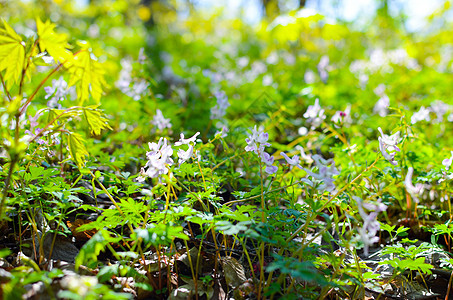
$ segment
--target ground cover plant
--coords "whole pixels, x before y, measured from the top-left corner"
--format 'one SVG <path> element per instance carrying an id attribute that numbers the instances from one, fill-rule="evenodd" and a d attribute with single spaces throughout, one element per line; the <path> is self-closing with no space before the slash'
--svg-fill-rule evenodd
<path id="1" fill-rule="evenodd" d="M 387 1 L 379 1 L 377 12 L 362 29 L 341 20 L 335 22 L 308 7 L 271 14 L 276 1 L 268 1 L 267 16 L 255 25 L 217 13 L 207 13 L 187 1 L 90 1 L 85 5 L 69 1 L 0 1 L 0 120 L 0 299 L 385 299 L 449 299 L 453 275 L 452 245 L 453 79 L 453 30 L 448 1 L 428 18 L 425 32 L 409 32 L 404 26 L 404 15 L 390 15 Z"/>

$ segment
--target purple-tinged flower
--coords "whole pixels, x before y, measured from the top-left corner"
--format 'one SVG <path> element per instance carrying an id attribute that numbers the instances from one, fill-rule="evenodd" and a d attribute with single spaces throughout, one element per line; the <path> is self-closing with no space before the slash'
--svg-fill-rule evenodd
<path id="1" fill-rule="evenodd" d="M 377 96 L 382 97 L 385 95 L 386 86 L 383 84 L 381 84 L 377 86 L 374 90 L 374 92 Z"/>
<path id="2" fill-rule="evenodd" d="M 135 81 L 132 87 L 126 94 L 132 98 L 136 101 L 140 100 L 145 92 L 146 92 L 149 86 L 149 84 L 146 80 L 142 79 Z"/>
<path id="3" fill-rule="evenodd" d="M 390 136 L 387 135 L 383 133 L 381 128 L 379 127 L 378 129 L 382 136 L 378 138 L 379 142 L 379 148 L 382 154 L 387 161 L 394 165 L 397 165 L 397 161 L 394 160 L 394 159 L 396 152 L 394 151 L 400 151 L 400 149 L 395 145 L 398 143 L 399 139 L 399 132 L 396 133 Z M 393 152 L 388 152 L 388 151 L 392 151 Z"/>
<path id="4" fill-rule="evenodd" d="M 251 131 L 251 135 L 249 135 L 246 139 L 247 145 L 245 148 L 246 151 L 252 151 L 256 153 L 258 155 L 260 155 L 260 153 L 264 152 L 264 148 L 271 145 L 271 144 L 267 142 L 269 137 L 267 132 L 266 134 L 261 127 L 257 130 L 255 125 L 253 129 Z"/>
<path id="5" fill-rule="evenodd" d="M 295 155 L 291 158 L 290 158 L 283 152 L 279 153 L 284 157 L 287 163 L 293 167 L 297 167 L 301 169 L 303 169 L 300 165 L 300 159 L 298 155 Z"/>
<path id="6" fill-rule="evenodd" d="M 115 84 L 117 88 L 127 95 L 130 91 L 130 85 L 132 81 L 131 73 L 132 71 L 132 62 L 130 58 L 125 58 L 120 61 L 122 68 L 119 75 L 119 79 L 117 80 Z"/>
<path id="7" fill-rule="evenodd" d="M 52 86 L 50 86 L 44 87 L 44 91 L 46 92 L 45 99 L 51 99 L 47 102 L 47 106 L 51 108 L 61 108 L 61 105 L 57 102 L 64 99 L 70 93 L 70 89 L 68 88 L 68 84 L 64 79 L 62 76 L 57 80 L 52 80 Z"/>
<path id="8" fill-rule="evenodd" d="M 266 152 L 262 152 L 261 157 L 262 162 L 266 165 L 265 172 L 269 174 L 273 174 L 277 172 L 279 167 L 271 165 L 274 163 L 274 157 L 269 154 Z"/>
<path id="9" fill-rule="evenodd" d="M 365 88 L 368 82 L 369 78 L 369 76 L 365 74 L 360 74 L 359 79 L 359 84 L 362 89 L 366 89 Z"/>
<path id="10" fill-rule="evenodd" d="M 215 136 L 220 135 L 220 138 L 224 138 L 228 136 L 229 128 L 225 125 L 223 125 L 221 129 L 216 131 L 215 134 Z"/>
<path id="11" fill-rule="evenodd" d="M 129 57 L 121 60 L 122 69 L 120 72 L 119 78 L 115 84 L 118 89 L 122 92 L 136 101 L 140 100 L 147 90 L 150 84 L 145 80 L 139 78 L 133 79 L 131 75 L 133 70 L 132 61 Z M 141 64 L 143 64 L 145 57 L 142 50 L 140 50 L 138 61 Z"/>
<path id="12" fill-rule="evenodd" d="M 315 128 L 322 124 L 323 120 L 327 117 L 324 114 L 324 109 L 322 109 L 319 103 L 318 97 L 315 101 L 314 105 L 310 105 L 307 110 L 304 114 L 304 118 L 307 118 L 307 122 L 311 123 L 313 129 L 314 128 Z"/>
<path id="13" fill-rule="evenodd" d="M 327 83 L 327 82 L 329 76 L 328 72 L 329 62 L 329 57 L 326 55 L 325 55 L 321 57 L 320 61 L 317 66 L 318 72 L 323 83 Z"/>
<path id="14" fill-rule="evenodd" d="M 274 161 L 274 157 L 269 154 L 270 153 L 265 152 L 264 151 L 261 155 L 262 162 L 266 164 L 267 165 L 272 165 Z"/>
<path id="15" fill-rule="evenodd" d="M 163 174 L 167 174 L 169 170 L 169 166 L 173 165 L 173 161 L 171 157 L 173 153 L 173 150 L 165 138 L 160 138 L 158 143 L 148 143 L 150 150 L 146 155 L 148 160 L 145 166 L 141 168 L 140 175 L 137 179 L 137 181 L 142 182 L 147 178 L 145 177 L 156 178 Z"/>
<path id="16" fill-rule="evenodd" d="M 447 171 L 451 166 L 453 161 L 453 151 L 451 151 L 451 157 L 449 158 L 444 159 L 442 162 L 442 163 L 445 167 Z"/>
<path id="17" fill-rule="evenodd" d="M 311 164 L 313 161 L 312 157 L 309 155 L 305 154 L 305 151 L 303 147 L 299 145 L 298 146 L 297 144 L 296 149 L 300 151 L 300 155 L 301 159 L 303 159 L 306 163 Z"/>
<path id="18" fill-rule="evenodd" d="M 29 116 L 30 128 L 30 130 L 32 130 L 39 124 L 37 120 L 38 120 L 38 119 L 42 114 L 43 113 L 39 111 L 34 115 L 36 116 Z"/>
<path id="19" fill-rule="evenodd" d="M 316 186 L 317 190 L 323 192 L 325 191 L 332 192 L 335 188 L 333 176 L 340 174 L 335 166 L 335 162 L 331 159 L 326 160 L 322 158 L 322 157 L 318 155 L 314 155 L 312 160 L 314 160 L 319 173 L 315 173 L 307 169 L 302 169 L 310 176 L 315 180 L 315 182 L 306 178 L 304 182 L 308 183 L 311 187 Z M 316 180 L 320 183 L 315 184 Z"/>
<path id="20" fill-rule="evenodd" d="M 170 124 L 170 119 L 165 119 L 161 111 L 162 110 L 157 109 L 156 112 L 156 113 L 151 123 L 155 126 L 161 131 L 165 129 L 166 128 L 171 128 L 172 126 L 171 122 Z"/>
<path id="21" fill-rule="evenodd" d="M 387 205 L 382 204 L 379 200 L 377 204 L 365 203 L 363 201 L 360 197 L 354 196 L 353 195 L 353 199 L 357 202 L 358 206 L 358 210 L 364 222 L 362 227 L 358 229 L 361 240 L 364 244 L 364 254 L 368 255 L 369 246 L 379 241 L 379 239 L 376 235 L 380 229 L 380 224 L 376 219 L 379 212 L 383 212 L 387 209 Z M 365 213 L 366 208 L 370 213 Z"/>
<path id="22" fill-rule="evenodd" d="M 304 79 L 305 83 L 310 84 L 311 84 L 315 83 L 316 79 L 316 77 L 315 73 L 311 70 L 307 70 L 304 75 Z"/>
<path id="23" fill-rule="evenodd" d="M 27 135 L 27 139 L 30 141 L 36 136 L 40 134 L 41 133 L 43 129 L 41 128 L 34 128 L 34 130 L 25 130 L 25 134 Z M 48 144 L 47 143 L 43 138 L 42 140 L 42 136 L 36 139 L 34 141 L 40 145 Z M 44 132 L 43 135 L 48 133 L 49 132 Z"/>
<path id="24" fill-rule="evenodd" d="M 228 98 L 225 92 L 223 91 L 218 91 L 214 93 L 214 94 L 217 100 L 217 102 L 215 106 L 211 108 L 211 114 L 210 119 L 214 120 L 215 119 L 221 119 L 225 116 L 226 112 L 226 110 L 230 105 L 229 101 L 228 103 Z"/>
<path id="25" fill-rule="evenodd" d="M 266 166 L 265 172 L 269 174 L 273 174 L 277 172 L 278 167 L 272 165 L 274 161 L 274 157 L 264 151 L 265 147 L 272 145 L 267 142 L 269 137 L 267 132 L 266 134 L 261 127 L 257 131 L 256 126 L 251 130 L 251 134 L 246 139 L 247 145 L 245 148 L 246 151 L 252 151 L 259 156 L 261 160 Z"/>
<path id="26" fill-rule="evenodd" d="M 342 111 L 336 111 L 334 115 L 332 116 L 331 121 L 335 123 L 342 123 L 343 121 L 343 119 L 346 115 L 346 113 Z"/>
<path id="27" fill-rule="evenodd" d="M 387 95 L 385 93 L 376 103 L 373 109 L 373 112 L 378 114 L 379 116 L 383 117 L 387 116 L 388 112 L 388 108 L 390 105 L 390 101 Z"/>
<path id="28" fill-rule="evenodd" d="M 343 111 L 336 111 L 336 112 L 331 119 L 331 121 L 335 123 L 335 127 L 336 126 L 340 124 L 348 124 L 352 123 L 352 120 L 350 115 L 351 113 L 351 105 L 348 105 L 346 109 Z"/>
<path id="29" fill-rule="evenodd" d="M 177 154 L 179 159 L 178 161 L 179 165 L 180 165 L 190 159 L 193 155 L 193 149 L 194 151 L 193 145 L 190 144 L 188 149 L 185 151 L 181 149 L 178 150 Z"/>
<path id="30" fill-rule="evenodd" d="M 435 113 L 437 117 L 435 120 L 438 124 L 439 123 L 443 122 L 443 117 L 451 108 L 451 106 L 447 104 L 442 101 L 438 100 L 437 100 L 432 103 L 431 104 L 431 110 Z"/>
<path id="31" fill-rule="evenodd" d="M 284 152 L 279 153 L 284 157 L 288 164 L 293 165 L 291 166 L 295 166 L 299 165 L 299 157 L 298 155 L 294 155 L 293 158 L 289 158 Z"/>
<path id="32" fill-rule="evenodd" d="M 414 124 L 420 121 L 424 120 L 428 122 L 430 121 L 430 112 L 431 112 L 429 108 L 424 108 L 426 107 L 422 106 L 419 111 L 414 113 L 411 118 L 411 123 Z"/>
<path id="33" fill-rule="evenodd" d="M 175 146 L 187 145 L 191 143 L 196 144 L 196 139 L 200 132 L 198 132 L 191 137 L 192 138 L 185 139 L 184 137 L 184 133 L 181 133 L 180 136 L 180 140 L 177 142 L 175 142 Z"/>
<path id="34" fill-rule="evenodd" d="M 409 166 L 407 174 L 405 178 L 405 182 L 404 183 L 407 191 L 417 203 L 419 202 L 419 198 L 422 194 L 424 189 L 424 185 L 422 183 L 418 183 L 414 186 L 412 183 L 412 177 L 414 169 L 410 167 Z"/>

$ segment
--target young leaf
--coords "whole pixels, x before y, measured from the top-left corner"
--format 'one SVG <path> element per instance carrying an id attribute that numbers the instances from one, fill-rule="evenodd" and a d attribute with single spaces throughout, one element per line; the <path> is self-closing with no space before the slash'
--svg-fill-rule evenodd
<path id="1" fill-rule="evenodd" d="M 88 100 L 90 93 L 95 101 L 99 102 L 103 91 L 102 87 L 106 85 L 104 78 L 104 71 L 100 63 L 96 60 L 95 55 L 91 53 L 89 44 L 80 42 L 79 43 L 82 48 L 74 58 L 74 65 L 69 70 L 71 76 L 69 86 L 71 86 L 77 83 L 77 94 L 79 98 L 79 104 L 82 105 L 84 101 Z"/>
<path id="2" fill-rule="evenodd" d="M 83 109 L 84 115 L 89 125 L 92 134 L 97 135 L 99 135 L 103 129 L 112 129 L 108 124 L 108 120 L 103 116 L 101 115 L 101 111 L 100 111 L 96 108 L 99 106 L 88 106 Z"/>
<path id="3" fill-rule="evenodd" d="M 71 52 L 67 49 L 69 46 L 67 42 L 67 38 L 65 34 L 58 34 L 54 32 L 55 24 L 53 24 L 48 20 L 44 23 L 37 17 L 36 21 L 38 37 L 39 37 L 39 44 L 42 51 L 46 50 L 54 59 L 55 61 L 59 61 L 61 63 L 67 62 L 71 60 L 73 56 Z"/>
<path id="4" fill-rule="evenodd" d="M 89 155 L 84 145 L 84 141 L 81 135 L 77 133 L 70 133 L 68 136 L 68 145 L 70 152 L 72 158 L 79 168 L 83 166 L 85 161 L 85 156 Z"/>
<path id="5" fill-rule="evenodd" d="M 1 20 L 3 21 L 3 25 L 0 29 L 0 71 L 6 70 L 4 78 L 8 83 L 9 88 L 13 83 L 17 83 L 19 79 L 24 65 L 25 53 L 25 44 L 20 36 L 7 24 L 5 20 Z"/>

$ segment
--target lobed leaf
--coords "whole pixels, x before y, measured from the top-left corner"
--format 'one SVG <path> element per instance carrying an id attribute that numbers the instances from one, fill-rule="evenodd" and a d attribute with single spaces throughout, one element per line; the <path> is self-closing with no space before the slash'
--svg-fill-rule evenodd
<path id="1" fill-rule="evenodd" d="M 1 20 L 3 21 L 3 25 L 0 29 L 0 71 L 6 70 L 4 75 L 4 79 L 7 83 L 9 89 L 13 84 L 18 82 L 24 66 L 25 54 L 25 44 L 22 39 L 8 24 L 5 20 Z"/>
<path id="2" fill-rule="evenodd" d="M 79 104 L 82 105 L 89 97 L 90 93 L 95 101 L 99 102 L 103 91 L 102 87 L 107 85 L 104 79 L 105 71 L 90 50 L 88 43 L 79 43 L 83 47 L 74 58 L 73 65 L 69 70 L 71 74 L 69 86 L 76 85 L 77 93 L 79 100 Z"/>
<path id="3" fill-rule="evenodd" d="M 72 52 L 68 50 L 69 46 L 67 42 L 67 36 L 64 34 L 58 34 L 54 32 L 55 25 L 48 20 L 44 23 L 37 17 L 36 21 L 38 37 L 39 37 L 39 45 L 42 51 L 47 51 L 49 55 L 53 57 L 55 61 L 59 61 L 61 63 L 70 62 L 73 57 Z"/>
<path id="4" fill-rule="evenodd" d="M 84 145 L 84 140 L 80 134 L 76 133 L 70 133 L 68 136 L 68 145 L 70 152 L 72 158 L 79 168 L 81 168 L 84 164 L 85 160 L 85 156 L 89 155 Z"/>
<path id="5" fill-rule="evenodd" d="M 85 118 L 90 127 L 91 133 L 95 135 L 99 135 L 103 129 L 112 129 L 108 124 L 108 120 L 100 113 L 102 112 L 97 109 L 98 106 L 88 106 L 83 109 L 83 110 Z"/>

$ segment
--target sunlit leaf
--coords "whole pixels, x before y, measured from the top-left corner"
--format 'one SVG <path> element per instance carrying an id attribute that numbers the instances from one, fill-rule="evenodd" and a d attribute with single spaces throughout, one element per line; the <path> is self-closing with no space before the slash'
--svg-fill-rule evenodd
<path id="1" fill-rule="evenodd" d="M 82 167 L 84 164 L 85 160 L 85 156 L 89 155 L 86 149 L 84 144 L 84 140 L 80 134 L 76 133 L 72 133 L 68 135 L 68 145 L 70 152 L 72 158 L 77 165 L 78 167 Z"/>
<path id="2" fill-rule="evenodd" d="M 37 17 L 36 21 L 38 37 L 39 37 L 39 45 L 42 51 L 46 51 L 53 57 L 55 61 L 59 61 L 61 63 L 70 62 L 72 58 L 72 52 L 67 49 L 69 46 L 67 42 L 67 36 L 64 34 L 58 34 L 54 32 L 55 25 L 48 20 L 44 23 Z"/>
<path id="3" fill-rule="evenodd" d="M 97 60 L 93 53 L 91 53 L 89 43 L 78 43 L 83 48 L 74 57 L 74 65 L 68 70 L 71 74 L 69 86 L 76 85 L 77 93 L 80 104 L 83 104 L 89 97 L 90 93 L 95 101 L 99 102 L 103 91 L 103 86 L 107 86 L 104 77 L 105 72 L 101 65 Z"/>
<path id="4" fill-rule="evenodd" d="M 13 84 L 18 82 L 24 66 L 25 54 L 25 44 L 20 36 L 10 27 L 6 21 L 2 20 L 3 22 L 2 27 L 0 27 L 0 71 L 6 70 L 4 76 L 4 80 L 8 82 L 8 89 Z"/>
<path id="5" fill-rule="evenodd" d="M 112 129 L 108 124 L 108 120 L 100 113 L 102 112 L 97 109 L 98 106 L 87 106 L 89 107 L 85 107 L 83 111 L 84 113 L 85 118 L 89 125 L 92 134 L 97 135 L 99 135 L 103 129 Z"/>

